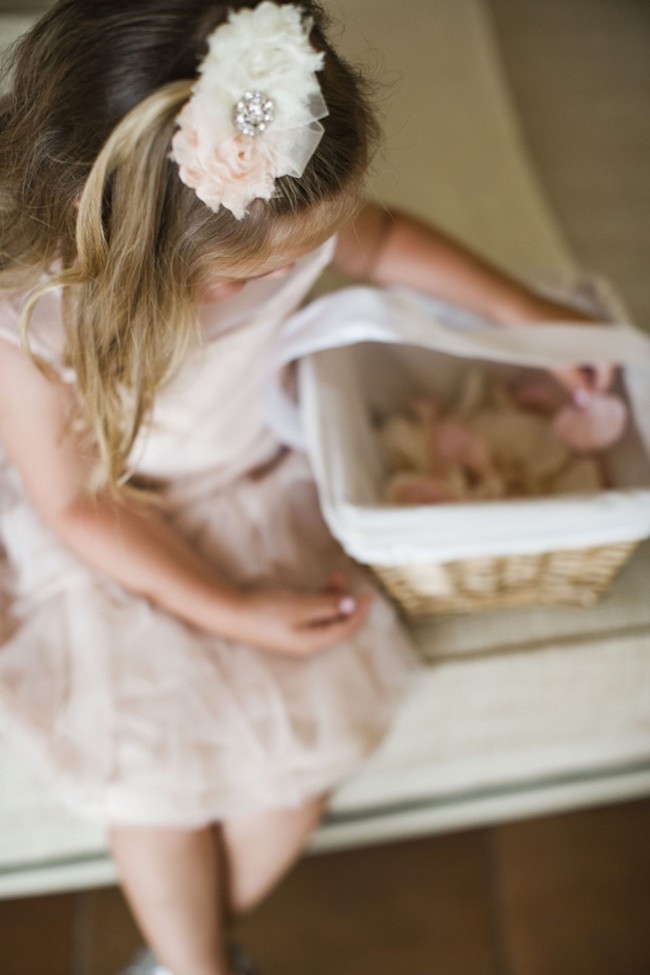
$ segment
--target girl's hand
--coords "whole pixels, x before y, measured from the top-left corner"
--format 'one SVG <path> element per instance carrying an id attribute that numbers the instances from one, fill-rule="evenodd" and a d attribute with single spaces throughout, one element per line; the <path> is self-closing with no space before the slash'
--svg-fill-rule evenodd
<path id="1" fill-rule="evenodd" d="M 275 653 L 297 658 L 308 657 L 350 639 L 360 629 L 368 614 L 372 600 L 372 595 L 351 597 L 344 576 L 336 574 L 331 578 L 329 589 L 321 593 L 309 593 L 281 588 L 244 592 L 239 606 L 236 639 Z"/>
<path id="2" fill-rule="evenodd" d="M 548 372 L 557 379 L 559 383 L 571 393 L 573 399 L 578 406 L 584 406 L 588 401 L 591 393 L 605 393 L 611 388 L 616 371 L 615 367 L 609 364 L 600 364 L 595 366 L 572 367 L 549 369 Z"/>
<path id="3" fill-rule="evenodd" d="M 549 369 L 548 372 L 558 380 L 562 386 L 568 390 L 578 405 L 584 405 L 590 393 L 604 393 L 609 390 L 614 380 L 616 368 L 613 364 L 600 363 L 595 365 L 573 366 Z M 550 300 L 535 298 L 527 312 L 526 320 L 531 321 L 550 322 L 554 321 L 581 324 L 595 324 L 599 320 L 574 308 Z"/>

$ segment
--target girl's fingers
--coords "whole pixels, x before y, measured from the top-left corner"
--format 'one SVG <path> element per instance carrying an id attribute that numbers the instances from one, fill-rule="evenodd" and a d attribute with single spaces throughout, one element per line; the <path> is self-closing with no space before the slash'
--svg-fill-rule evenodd
<path id="1" fill-rule="evenodd" d="M 588 386 L 585 378 L 580 369 L 567 367 L 568 368 L 554 368 L 549 370 L 550 374 L 572 395 L 579 389 L 587 390 Z"/>
<path id="2" fill-rule="evenodd" d="M 309 627 L 302 630 L 300 636 L 304 641 L 304 647 L 306 651 L 315 651 L 325 649 L 350 639 L 363 623 L 369 611 L 372 600 L 370 596 L 360 598 L 357 612 L 352 616 L 332 622 L 325 626 Z"/>
<path id="3" fill-rule="evenodd" d="M 358 611 L 361 601 L 347 592 L 336 593 L 306 597 L 301 603 L 297 616 L 297 625 L 302 626 L 316 626 L 323 625 L 352 616 Z"/>
<path id="4" fill-rule="evenodd" d="M 569 366 L 563 367 L 548 367 L 548 372 L 566 387 L 569 385 L 581 384 L 585 384 L 585 378 L 578 367 L 573 367 Z"/>
<path id="5" fill-rule="evenodd" d="M 595 366 L 556 368 L 549 371 L 564 387 L 572 396 L 578 390 L 583 390 L 587 392 L 606 392 L 611 387 L 615 374 L 615 366 L 607 364 L 600 364 Z"/>
<path id="6" fill-rule="evenodd" d="M 591 368 L 593 373 L 592 388 L 596 391 L 606 393 L 611 387 L 614 381 L 616 370 L 615 366 L 607 364 L 601 364 Z"/>
<path id="7" fill-rule="evenodd" d="M 349 588 L 347 580 L 344 574 L 340 572 L 335 572 L 330 576 L 329 583 L 329 588 L 337 592 L 349 593 Z"/>
<path id="8" fill-rule="evenodd" d="M 299 625 L 322 625 L 339 618 L 353 615 L 358 607 L 358 602 L 352 594 L 345 576 L 342 572 L 335 572 L 329 577 L 326 593 L 304 598 L 298 612 L 298 619 Z"/>

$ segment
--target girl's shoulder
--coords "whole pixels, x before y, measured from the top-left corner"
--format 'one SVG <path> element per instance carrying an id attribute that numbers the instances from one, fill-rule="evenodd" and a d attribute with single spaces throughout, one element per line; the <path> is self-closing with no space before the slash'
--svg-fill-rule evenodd
<path id="1" fill-rule="evenodd" d="M 34 308 L 28 330 L 28 338 L 33 355 L 49 363 L 65 381 L 73 381 L 74 375 L 64 366 L 65 335 L 60 288 L 54 288 L 39 299 Z M 18 347 L 22 347 L 21 325 L 22 311 L 33 289 L 22 292 L 0 292 L 0 338 Z M 47 275 L 43 275 L 40 283 L 47 281 Z"/>

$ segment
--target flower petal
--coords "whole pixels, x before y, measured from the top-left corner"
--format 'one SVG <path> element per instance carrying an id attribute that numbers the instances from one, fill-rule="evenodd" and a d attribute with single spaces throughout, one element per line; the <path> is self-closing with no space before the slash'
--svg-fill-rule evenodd
<path id="1" fill-rule="evenodd" d="M 605 449 L 618 441 L 623 434 L 627 423 L 628 412 L 624 401 L 618 396 L 594 393 L 584 407 L 569 405 L 563 408 L 556 416 L 553 427 L 558 438 L 575 451 L 586 452 Z"/>

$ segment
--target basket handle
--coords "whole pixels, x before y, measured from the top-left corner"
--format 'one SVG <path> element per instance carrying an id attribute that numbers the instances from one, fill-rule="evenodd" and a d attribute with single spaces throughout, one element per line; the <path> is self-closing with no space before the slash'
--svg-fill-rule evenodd
<path id="1" fill-rule="evenodd" d="M 279 373 L 290 363 L 320 351 L 367 342 L 413 345 L 456 356 L 540 368 L 610 362 L 625 367 L 628 389 L 637 399 L 637 414 L 649 414 L 644 424 L 650 424 L 650 337 L 626 322 L 585 324 L 551 322 L 502 327 L 456 307 L 407 289 L 382 289 L 358 287 L 345 289 L 319 298 L 288 319 L 278 333 L 267 368 L 264 402 L 269 423 L 284 442 L 304 450 L 304 441 L 295 404 L 280 386 Z"/>

